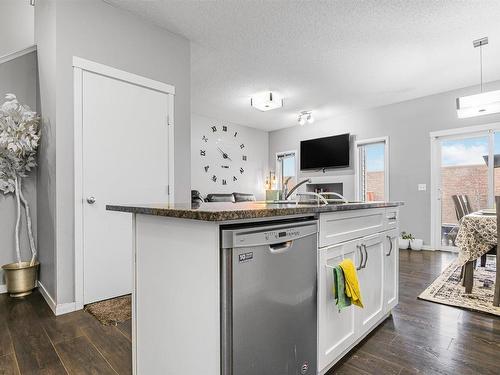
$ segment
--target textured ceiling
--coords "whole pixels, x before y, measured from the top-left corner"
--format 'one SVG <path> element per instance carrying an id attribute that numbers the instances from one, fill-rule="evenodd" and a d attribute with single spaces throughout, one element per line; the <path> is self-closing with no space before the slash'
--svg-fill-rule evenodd
<path id="1" fill-rule="evenodd" d="M 488 35 L 491 43 L 484 48 L 484 80 L 489 81 L 500 79 L 500 1 L 490 0 L 475 1 L 435 0 L 293 1 L 141 1 L 104 0 L 109 3 L 137 14 L 173 32 L 184 36 L 192 41 L 192 112 L 262 129 L 271 130 L 297 125 L 297 114 L 302 110 L 313 110 L 316 118 L 320 120 L 348 111 L 393 103 L 476 84 L 479 80 L 479 52 L 472 47 L 472 40 Z M 285 98 L 285 108 L 260 113 L 249 106 L 251 94 L 267 89 L 279 91 Z"/>

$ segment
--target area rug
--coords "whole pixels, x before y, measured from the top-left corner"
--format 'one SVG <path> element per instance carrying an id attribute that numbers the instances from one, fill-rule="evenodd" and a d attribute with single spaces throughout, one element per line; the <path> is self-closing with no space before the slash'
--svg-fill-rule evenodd
<path id="1" fill-rule="evenodd" d="M 132 315 L 131 306 L 131 295 L 128 295 L 119 297 L 86 305 L 84 310 L 92 315 L 103 325 L 116 325 L 121 322 L 131 319 Z"/>
<path id="2" fill-rule="evenodd" d="M 471 294 L 465 294 L 465 289 L 462 285 L 460 277 L 461 272 L 461 268 L 456 261 L 452 262 L 442 273 L 418 298 L 442 304 L 459 307 L 475 311 L 478 311 L 500 316 L 500 307 L 493 307 L 494 284 L 496 272 L 496 258 L 488 255 L 487 260 L 486 267 L 477 267 L 474 271 L 474 280 L 473 289 Z"/>

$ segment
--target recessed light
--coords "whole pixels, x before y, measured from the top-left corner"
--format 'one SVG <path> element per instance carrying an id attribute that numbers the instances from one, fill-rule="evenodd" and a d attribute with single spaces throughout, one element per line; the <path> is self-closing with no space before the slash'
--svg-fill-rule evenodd
<path id="1" fill-rule="evenodd" d="M 251 106 L 261 111 L 268 111 L 274 109 L 281 108 L 283 105 L 283 99 L 278 93 L 267 91 L 269 92 L 257 93 L 251 97 Z"/>

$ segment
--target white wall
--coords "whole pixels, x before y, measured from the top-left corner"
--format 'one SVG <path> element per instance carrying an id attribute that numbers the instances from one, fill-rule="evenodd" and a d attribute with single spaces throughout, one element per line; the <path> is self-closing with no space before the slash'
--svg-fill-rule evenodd
<path id="1" fill-rule="evenodd" d="M 270 159 L 276 152 L 292 149 L 300 150 L 300 140 L 345 133 L 351 133 L 362 139 L 384 136 L 390 136 L 390 199 L 404 201 L 405 205 L 401 210 L 401 229 L 412 233 L 426 242 L 430 243 L 430 162 L 430 143 L 429 132 L 438 130 L 462 127 L 500 121 L 500 115 L 492 115 L 467 119 L 457 119 L 455 107 L 455 97 L 477 93 L 478 87 L 471 87 L 430 96 L 372 109 L 354 112 L 302 127 L 297 126 L 270 133 Z M 354 168 L 327 173 L 327 175 L 354 174 Z M 500 89 L 500 81 L 485 85 L 486 89 Z M 417 191 L 418 183 L 427 183 L 428 191 Z M 308 173 L 307 176 L 323 176 L 319 173 Z"/>
<path id="2" fill-rule="evenodd" d="M 30 6 L 28 0 L 0 0 L 0 57 L 11 53 L 16 52 L 31 46 L 34 44 L 34 7 Z"/>
<path id="3" fill-rule="evenodd" d="M 192 189 L 200 191 L 204 195 L 211 193 L 230 193 L 234 192 L 253 193 L 258 201 L 265 199 L 264 179 L 267 172 L 268 162 L 269 133 L 264 131 L 219 120 L 211 119 L 203 116 L 192 114 L 191 119 L 191 183 Z M 223 125 L 227 126 L 229 135 L 239 132 L 236 137 L 228 136 L 228 142 L 221 143 L 233 151 L 223 150 L 231 155 L 232 161 L 224 160 L 221 153 L 217 149 L 217 142 L 221 133 Z M 220 180 L 226 176 L 227 185 L 222 185 Z M 206 150 L 206 156 L 200 156 L 200 149 Z M 219 177 L 215 183 L 211 178 L 214 174 Z M 217 126 L 218 132 L 214 133 L 210 127 Z M 242 155 L 247 155 L 247 161 L 240 160 Z M 237 175 L 238 181 L 231 180 L 233 175 Z M 220 165 L 228 165 L 230 169 L 223 169 Z M 209 140 L 205 143 L 201 137 L 206 136 Z M 210 165 L 209 171 L 205 172 L 205 165 Z M 238 147 L 242 142 L 245 146 L 243 150 Z M 245 169 L 242 175 L 239 170 L 240 166 Z"/>
<path id="4" fill-rule="evenodd" d="M 42 10 L 49 5 L 55 7 L 55 61 L 56 67 L 55 88 L 56 102 L 55 109 L 56 117 L 50 121 L 55 135 L 56 160 L 48 159 L 48 169 L 54 168 L 55 174 L 50 180 L 56 184 L 45 191 L 56 191 L 55 214 L 49 206 L 42 214 L 54 222 L 56 251 L 54 259 L 45 261 L 55 264 L 57 277 L 55 290 L 48 291 L 57 295 L 57 303 L 74 302 L 74 264 L 73 155 L 73 82 L 72 57 L 77 56 L 173 85 L 176 89 L 175 106 L 175 199 L 179 202 L 188 202 L 190 197 L 190 44 L 188 40 L 149 23 L 130 13 L 113 7 L 99 0 L 56 2 L 49 0 L 37 0 L 35 19 L 39 18 L 38 7 Z M 52 88 L 53 82 L 41 76 L 41 92 L 50 95 L 46 88 Z M 50 45 L 51 36 L 37 28 L 37 35 L 48 40 L 41 40 L 41 44 Z M 50 75 L 50 68 L 44 64 L 46 74 Z M 46 229 L 51 230 L 49 224 Z"/>
<path id="5" fill-rule="evenodd" d="M 36 52 L 32 52 L 28 54 L 7 62 L 0 64 L 0 103 L 4 102 L 5 94 L 9 93 L 13 93 L 17 95 L 19 101 L 30 106 L 33 110 L 37 110 L 37 75 Z M 0 237 L 1 241 L 0 254 L 0 265 L 13 262 L 15 261 L 15 239 L 14 235 L 16 215 L 16 204 L 13 194 L 5 196 L 0 193 Z M 36 235 L 37 222 L 36 217 L 37 213 L 36 204 L 36 174 L 32 172 L 31 176 L 24 181 L 23 190 L 30 205 L 32 212 L 34 234 Z M 22 216 L 21 227 L 21 253 L 25 260 L 30 258 L 31 255 L 29 247 L 24 216 Z M 0 268 L 0 285 L 4 284 L 3 277 L 3 272 Z"/>

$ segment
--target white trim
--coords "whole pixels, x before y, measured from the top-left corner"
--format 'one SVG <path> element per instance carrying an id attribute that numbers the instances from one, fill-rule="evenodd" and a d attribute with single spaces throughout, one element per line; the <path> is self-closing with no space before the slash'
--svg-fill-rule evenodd
<path id="1" fill-rule="evenodd" d="M 171 85 L 121 70 L 95 62 L 74 56 L 73 59 L 73 67 L 99 74 L 105 76 L 120 80 L 140 86 L 155 90 L 169 94 L 175 95 L 175 87 Z"/>
<path id="2" fill-rule="evenodd" d="M 24 55 L 28 54 L 37 50 L 37 45 L 33 45 L 27 48 L 14 52 L 1 56 L 0 57 L 0 64 L 2 64 L 8 62 Z"/>
<path id="3" fill-rule="evenodd" d="M 4 294 L 7 293 L 7 288 L 6 284 L 0 284 L 0 294 Z"/>
<path id="4" fill-rule="evenodd" d="M 84 254 L 83 249 L 83 173 L 83 150 L 82 146 L 83 140 L 83 109 L 82 105 L 83 87 L 83 73 L 82 69 L 74 67 L 74 78 L 74 170 L 74 239 L 75 255 L 74 259 L 75 273 L 75 303 L 77 309 L 83 309 L 84 303 L 84 272 L 83 268 L 84 262 L 83 258 Z"/>
<path id="5" fill-rule="evenodd" d="M 73 312 L 78 310 L 80 310 L 76 308 L 76 304 L 75 302 L 72 302 L 68 303 L 59 304 L 56 306 L 56 310 L 55 315 L 57 316 L 62 315 Z"/>
<path id="6" fill-rule="evenodd" d="M 460 128 L 456 128 L 438 131 L 430 132 L 429 135 L 432 138 L 447 137 L 455 135 L 459 136 L 465 134 L 482 132 L 490 130 L 500 130 L 500 122 L 495 122 L 497 123 L 492 123 L 474 126 L 464 127 Z"/>
<path id="7" fill-rule="evenodd" d="M 356 140 L 354 143 L 354 159 L 355 179 L 354 183 L 355 189 L 355 200 L 363 201 L 366 197 L 360 197 L 360 189 L 359 184 L 360 180 L 359 161 L 359 146 L 363 146 L 369 144 L 384 143 L 384 200 L 390 201 L 390 153 L 389 136 L 380 137 L 360 140 Z"/>
<path id="8" fill-rule="evenodd" d="M 168 127 L 168 153 L 169 159 L 168 164 L 169 204 L 175 203 L 174 186 L 174 134 L 175 130 L 174 107 L 174 101 L 175 87 L 165 83 L 157 81 L 74 56 L 73 61 L 74 96 L 74 218 L 75 284 L 75 301 L 72 308 L 69 304 L 61 305 L 61 313 L 83 309 L 84 305 L 84 276 L 83 221 L 83 116 L 82 102 L 83 98 L 83 72 L 87 71 L 95 73 L 142 87 L 158 91 L 167 94 L 168 100 L 168 116 L 165 120 Z"/>
<path id="9" fill-rule="evenodd" d="M 39 290 L 43 297 L 47 303 L 49 307 L 50 307 L 54 314 L 56 314 L 56 310 L 57 304 L 40 281 L 38 281 L 37 284 Z"/>

